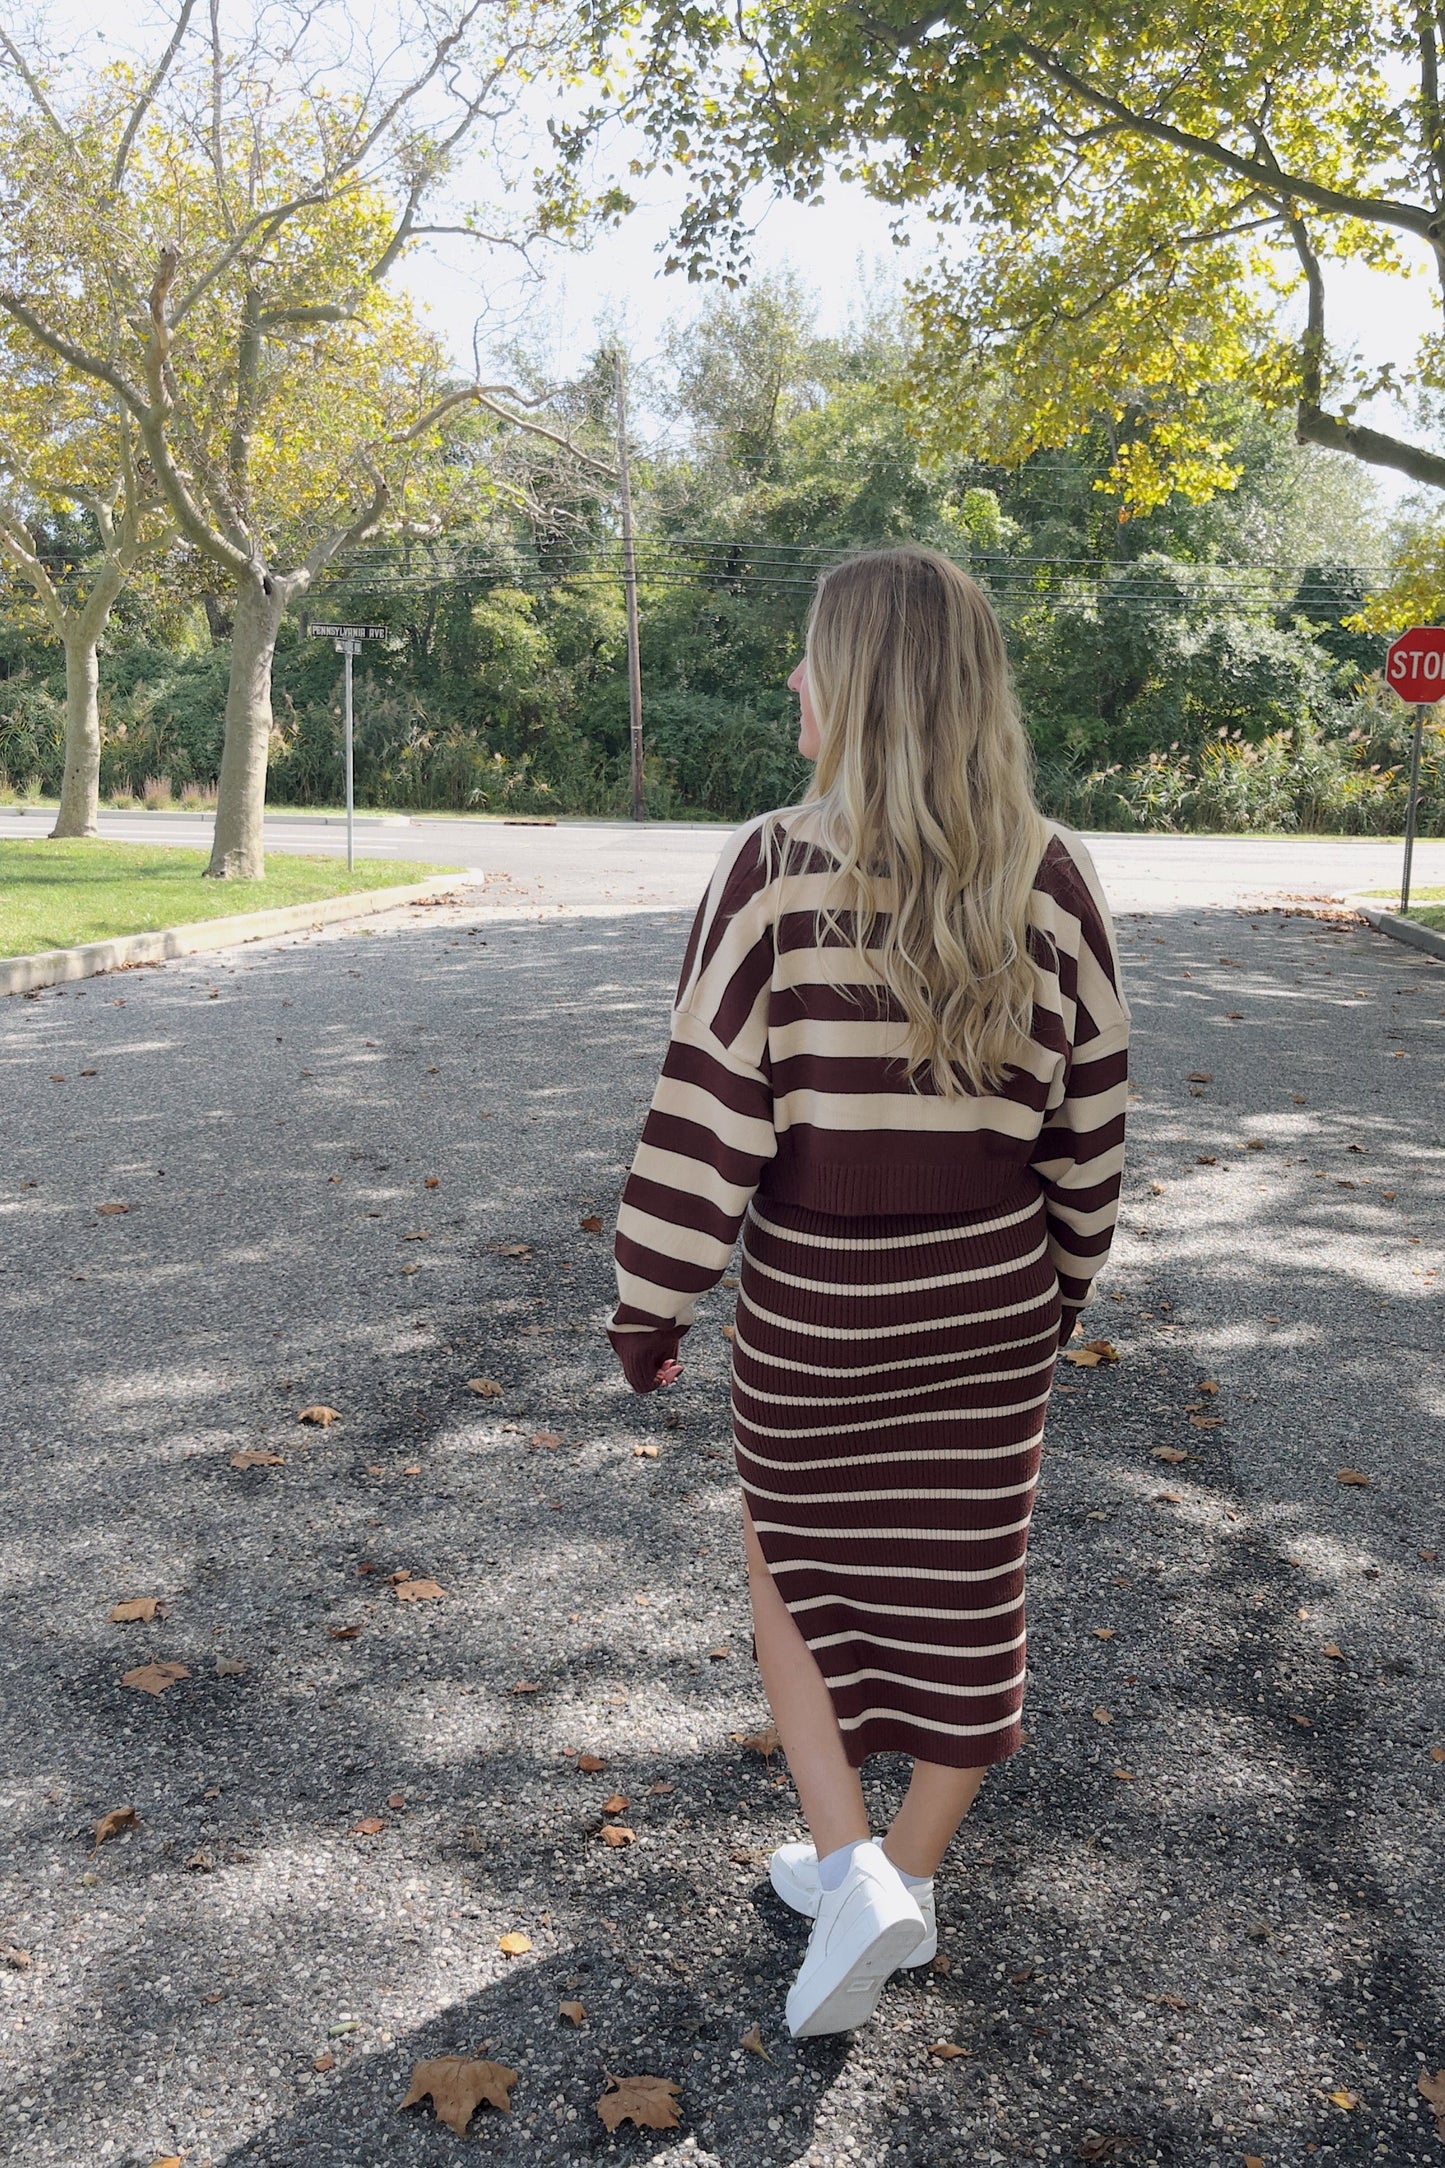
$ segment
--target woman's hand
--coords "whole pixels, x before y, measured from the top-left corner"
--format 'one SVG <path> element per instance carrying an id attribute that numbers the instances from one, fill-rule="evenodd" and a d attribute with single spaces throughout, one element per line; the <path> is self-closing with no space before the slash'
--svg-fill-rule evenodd
<path id="1" fill-rule="evenodd" d="M 669 1386 L 682 1375 L 682 1365 L 675 1359 L 669 1359 L 658 1364 L 655 1373 L 654 1382 L 657 1387 Z"/>

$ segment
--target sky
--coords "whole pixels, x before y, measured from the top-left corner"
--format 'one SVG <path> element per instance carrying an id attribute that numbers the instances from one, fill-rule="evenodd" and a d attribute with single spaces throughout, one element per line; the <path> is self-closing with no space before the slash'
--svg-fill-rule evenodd
<path id="1" fill-rule="evenodd" d="M 658 351 L 669 321 L 693 317 L 711 289 L 663 273 L 660 248 L 682 199 L 678 186 L 659 175 L 642 185 L 642 206 L 618 228 L 585 254 L 549 247 L 536 252 L 540 281 L 524 286 L 511 259 L 489 260 L 470 243 L 443 243 L 410 259 L 405 280 L 464 366 L 471 362 L 477 320 L 490 314 L 548 354 L 558 375 L 569 374 L 594 346 L 600 329 L 622 330 L 639 364 Z M 817 295 L 821 330 L 843 329 L 870 287 L 889 289 L 926 261 L 934 239 L 922 217 L 913 222 L 913 245 L 899 250 L 889 236 L 894 214 L 857 187 L 834 179 L 816 207 L 758 199 L 757 270 L 795 266 Z M 1355 350 L 1367 364 L 1408 361 L 1423 330 L 1440 328 L 1433 276 L 1402 280 L 1353 266 L 1329 268 L 1329 336 L 1336 347 Z M 172 14 L 164 0 L 53 0 L 47 13 L 60 31 L 114 54 L 142 37 L 144 49 L 155 50 L 153 25 Z M 1409 421 L 1381 400 L 1361 418 L 1413 436 Z M 1385 470 L 1376 470 L 1386 502 L 1398 499 L 1410 486 Z M 380 0 L 348 0 L 348 16 L 359 23 Z M 251 0 L 229 0 L 226 12 L 248 13 Z M 665 416 L 641 417 L 659 430 Z"/>

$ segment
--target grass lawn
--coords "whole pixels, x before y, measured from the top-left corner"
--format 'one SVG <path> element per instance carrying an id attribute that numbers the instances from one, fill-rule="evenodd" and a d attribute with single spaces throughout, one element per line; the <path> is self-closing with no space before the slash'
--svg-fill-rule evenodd
<path id="1" fill-rule="evenodd" d="M 394 860 L 360 860 L 351 874 L 335 860 L 271 852 L 265 878 L 257 882 L 203 880 L 207 853 L 160 845 L 125 845 L 102 840 L 58 841 L 0 839 L 0 957 L 84 944 L 117 935 L 314 901 L 348 893 L 412 884 L 444 868 Z"/>
<path id="2" fill-rule="evenodd" d="M 1445 887 L 1412 887 L 1409 919 L 1437 931 L 1445 932 Z M 1399 890 L 1369 892 L 1371 902 L 1378 900 L 1384 907 L 1398 912 Z"/>

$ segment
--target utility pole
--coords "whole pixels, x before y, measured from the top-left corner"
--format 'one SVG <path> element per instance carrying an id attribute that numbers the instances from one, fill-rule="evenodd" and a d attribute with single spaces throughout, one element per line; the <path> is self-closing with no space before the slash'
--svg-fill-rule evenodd
<path id="1" fill-rule="evenodd" d="M 617 449 L 621 499 L 622 534 L 629 691 L 632 819 L 641 823 L 644 817 L 642 704 L 636 562 L 628 450 L 625 363 L 620 347 L 616 353 Z"/>

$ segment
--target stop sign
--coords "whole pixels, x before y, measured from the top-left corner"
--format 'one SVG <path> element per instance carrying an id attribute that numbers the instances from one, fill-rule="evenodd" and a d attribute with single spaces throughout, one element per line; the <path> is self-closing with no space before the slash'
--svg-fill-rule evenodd
<path id="1" fill-rule="evenodd" d="M 1432 703 L 1445 697 L 1445 627 L 1415 627 L 1397 636 L 1389 646 L 1386 663 L 1387 682 L 1405 700 L 1416 704 Z"/>

